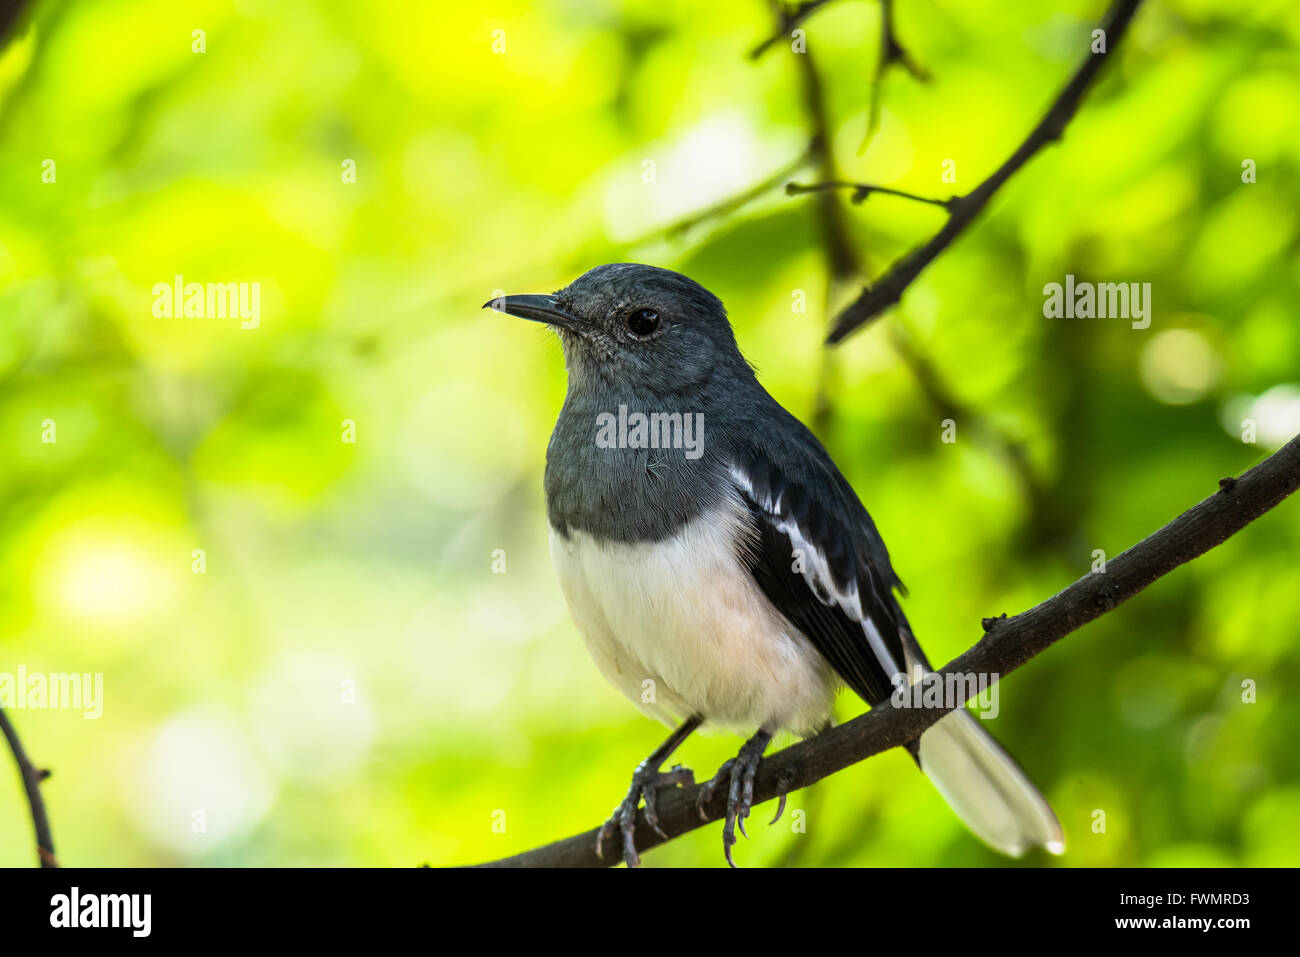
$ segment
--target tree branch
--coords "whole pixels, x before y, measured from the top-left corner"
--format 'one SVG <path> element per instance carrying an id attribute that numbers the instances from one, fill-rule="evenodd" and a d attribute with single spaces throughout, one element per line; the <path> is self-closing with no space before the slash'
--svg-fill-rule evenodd
<path id="1" fill-rule="evenodd" d="M 850 235 L 847 212 L 836 193 L 828 192 L 818 197 L 817 210 L 823 251 L 827 266 L 825 303 L 828 317 L 834 308 L 843 288 L 862 273 L 861 259 Z M 832 148 L 831 129 L 823 82 L 811 50 L 797 56 L 800 71 L 804 110 L 808 121 L 810 137 L 809 146 L 812 157 L 817 165 L 817 173 L 825 180 L 835 180 L 838 173 Z M 825 433 L 833 414 L 833 402 L 829 392 L 834 358 L 824 348 L 818 376 L 811 425 L 819 433 Z"/>
<path id="2" fill-rule="evenodd" d="M 797 195 L 822 192 L 841 189 L 849 189 L 853 191 L 849 201 L 856 205 L 860 204 L 873 193 L 880 193 L 940 207 L 950 212 L 954 211 L 960 197 L 951 197 L 947 199 L 932 198 L 888 187 L 884 187 L 872 184 L 832 180 L 813 184 L 787 183 L 785 189 L 786 195 Z"/>
<path id="3" fill-rule="evenodd" d="M 822 78 L 810 51 L 797 56 L 800 74 L 803 103 L 809 126 L 809 151 L 811 159 L 824 179 L 836 179 L 837 171 L 832 150 L 831 128 Z M 842 281 L 859 274 L 860 269 L 858 253 L 850 237 L 845 210 L 835 193 L 824 193 L 818 197 L 819 203 L 818 209 L 823 245 L 827 260 L 831 282 Z"/>
<path id="4" fill-rule="evenodd" d="M 929 73 L 914 60 L 898 39 L 893 24 L 893 0 L 880 0 L 880 48 L 871 89 L 867 128 L 858 150 L 858 155 L 865 153 L 879 126 L 881 93 L 885 76 L 891 66 L 897 64 L 902 65 L 913 78 L 923 83 L 929 80 Z"/>
<path id="5" fill-rule="evenodd" d="M 0 48 L 2 48 L 9 38 L 10 31 L 15 28 L 28 4 L 22 0 L 0 0 Z"/>
<path id="6" fill-rule="evenodd" d="M 18 767 L 26 794 L 34 827 L 39 861 L 42 868 L 58 868 L 58 862 L 54 854 L 54 847 L 49 823 L 39 784 L 51 775 L 48 770 L 37 769 L 29 759 L 14 728 L 8 719 L 3 709 L 0 709 L 0 728 L 9 745 Z"/>
<path id="7" fill-rule="evenodd" d="M 743 191 L 675 222 L 657 233 L 669 238 L 676 238 L 707 221 L 729 215 L 774 189 L 784 180 L 814 159 L 814 150 L 808 146 L 801 155 L 765 179 Z M 637 245 L 649 241 L 647 236 L 630 244 Z"/>
<path id="8" fill-rule="evenodd" d="M 791 9 L 779 9 L 778 14 L 778 25 L 775 32 L 755 47 L 750 53 L 750 59 L 757 59 L 773 45 L 787 36 L 795 28 L 830 0 L 806 0 Z"/>
<path id="9" fill-rule="evenodd" d="M 1010 673 L 1068 634 L 1113 609 L 1177 567 L 1210 550 L 1283 501 L 1300 487 L 1300 440 L 1300 435 L 1237 479 L 1222 478 L 1219 490 L 1107 563 L 1105 572 L 1087 574 L 1060 592 L 1021 614 L 983 619 L 984 635 L 977 644 L 941 669 L 942 673 L 987 675 L 991 681 Z M 829 731 L 766 757 L 760 765 L 754 789 L 754 805 L 797 790 L 864 759 L 915 739 L 946 712 L 940 708 L 900 708 L 888 703 Z M 596 828 L 581 834 L 482 866 L 503 867 L 607 867 L 622 860 L 616 849 L 609 849 L 604 860 L 595 857 Z M 639 811 L 635 838 L 638 851 L 642 852 L 704 825 L 695 807 L 701 785 L 662 792 L 658 800 L 659 823 L 668 838 L 658 836 Z M 726 795 L 720 790 L 704 808 L 708 822 L 723 817 Z"/>
<path id="10" fill-rule="evenodd" d="M 1106 38 L 1106 52 L 1089 55 L 1058 96 L 1043 118 L 1014 152 L 1001 166 L 969 193 L 951 200 L 950 215 L 943 227 L 926 243 L 894 264 L 883 277 L 865 288 L 860 296 L 839 315 L 827 339 L 828 344 L 838 343 L 898 301 L 904 291 L 935 258 L 976 218 L 999 188 L 1045 145 L 1060 138 L 1077 111 L 1087 87 L 1105 62 L 1113 55 L 1142 0 L 1116 0 L 1101 26 Z"/>

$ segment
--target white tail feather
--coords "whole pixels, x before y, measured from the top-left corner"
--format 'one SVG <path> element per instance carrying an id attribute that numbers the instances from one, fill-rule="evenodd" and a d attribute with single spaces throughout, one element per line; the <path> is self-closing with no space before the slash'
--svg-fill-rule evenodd
<path id="1" fill-rule="evenodd" d="M 1064 852 L 1064 835 L 1051 807 L 1006 751 L 989 735 L 966 709 L 958 708 L 926 731 L 920 739 L 919 755 L 921 768 L 965 825 L 988 846 L 1004 854 L 1018 858 L 1037 845 L 1056 855 Z"/>

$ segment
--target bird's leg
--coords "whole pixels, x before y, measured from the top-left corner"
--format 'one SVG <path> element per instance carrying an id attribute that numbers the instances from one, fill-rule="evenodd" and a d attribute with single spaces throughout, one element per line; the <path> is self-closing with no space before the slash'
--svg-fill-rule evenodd
<path id="1" fill-rule="evenodd" d="M 770 732 L 761 729 L 742 746 L 736 758 L 731 759 L 724 763 L 717 773 L 701 790 L 697 800 L 697 808 L 704 819 L 704 807 L 712 798 L 724 781 L 729 781 L 727 808 L 723 831 L 724 854 L 729 865 L 735 867 L 730 848 L 736 843 L 735 828 L 738 822 L 741 832 L 745 834 L 743 819 L 749 816 L 752 803 L 754 783 L 758 766 L 772 736 Z M 784 798 L 777 817 L 784 806 Z"/>
<path id="2" fill-rule="evenodd" d="M 672 753 L 703 721 L 703 716 L 696 715 L 689 718 L 661 745 L 634 770 L 631 785 L 625 797 L 597 833 L 596 851 L 597 857 L 603 859 L 603 845 L 617 827 L 622 833 L 624 859 L 628 867 L 639 866 L 640 860 L 635 847 L 635 823 L 638 806 L 644 797 L 646 820 L 663 838 L 669 837 L 659 826 L 657 811 L 657 792 L 660 787 L 694 784 L 693 772 L 677 764 L 667 772 L 660 771 L 660 766 Z"/>

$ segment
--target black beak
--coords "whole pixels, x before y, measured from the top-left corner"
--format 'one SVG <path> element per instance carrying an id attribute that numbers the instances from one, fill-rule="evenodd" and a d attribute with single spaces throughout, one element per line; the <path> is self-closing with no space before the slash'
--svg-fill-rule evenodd
<path id="1" fill-rule="evenodd" d="M 574 330 L 578 323 L 576 318 L 558 307 L 554 296 L 546 295 L 511 295 L 497 298 L 485 303 L 483 308 L 488 308 L 514 316 L 540 322 L 562 329 Z"/>

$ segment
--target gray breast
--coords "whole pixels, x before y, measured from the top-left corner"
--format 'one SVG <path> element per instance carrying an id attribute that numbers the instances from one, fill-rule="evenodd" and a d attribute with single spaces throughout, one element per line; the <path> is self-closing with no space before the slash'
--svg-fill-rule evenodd
<path id="1" fill-rule="evenodd" d="M 588 532 L 597 538 L 629 543 L 662 541 L 704 512 L 718 506 L 728 487 L 722 434 L 710 429 L 710 419 L 696 408 L 667 408 L 663 401 L 650 403 L 633 398 L 614 400 L 569 395 L 548 444 L 545 486 L 549 521 L 559 534 L 567 536 L 572 529 Z M 703 435 L 689 435 L 694 447 L 662 447 L 664 434 L 673 435 L 672 415 L 704 417 L 691 420 L 691 430 L 702 426 Z M 632 427 L 637 415 L 660 416 L 646 437 L 661 447 L 633 447 L 641 438 Z M 615 426 L 611 444 L 610 424 Z"/>

